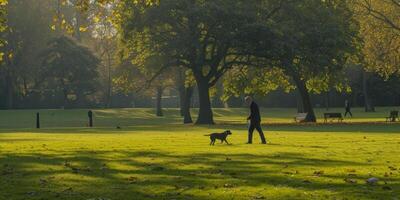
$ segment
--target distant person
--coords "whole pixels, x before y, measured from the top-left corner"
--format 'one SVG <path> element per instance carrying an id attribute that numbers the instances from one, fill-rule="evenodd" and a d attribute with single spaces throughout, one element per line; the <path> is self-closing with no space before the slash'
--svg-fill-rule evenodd
<path id="1" fill-rule="evenodd" d="M 255 128 L 258 132 L 260 136 L 262 144 L 266 144 L 266 140 L 263 133 L 261 126 L 261 118 L 259 108 L 257 104 L 253 101 L 252 97 L 248 96 L 245 98 L 245 102 L 250 106 L 250 114 L 248 118 L 246 119 L 250 121 L 248 132 L 248 140 L 247 144 L 252 144 L 253 132 Z"/>
<path id="2" fill-rule="evenodd" d="M 351 110 L 351 106 L 348 100 L 345 100 L 345 112 L 344 116 L 346 117 L 348 113 L 352 118 L 353 116 Z"/>

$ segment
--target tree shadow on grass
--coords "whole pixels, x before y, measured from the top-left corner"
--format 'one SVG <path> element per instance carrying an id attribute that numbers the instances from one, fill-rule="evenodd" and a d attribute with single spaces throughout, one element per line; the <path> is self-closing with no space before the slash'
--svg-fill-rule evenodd
<path id="1" fill-rule="evenodd" d="M 308 158 L 301 154 L 284 152 L 268 155 L 214 153 L 174 154 L 158 151 L 137 151 L 116 150 L 112 151 L 52 151 L 45 154 L 40 153 L 18 154 L 11 153 L 3 154 L 0 160 L 0 193 L 11 199 L 21 199 L 26 198 L 30 195 L 35 199 L 49 199 L 53 198 L 62 199 L 86 199 L 99 197 L 113 199 L 168 199 L 232 199 L 232 197 L 247 199 L 252 198 L 250 193 L 246 193 L 246 187 L 261 192 L 265 187 L 288 188 L 300 191 L 299 194 L 306 192 L 322 191 L 342 197 L 373 199 L 389 199 L 399 194 L 400 182 L 398 177 L 391 178 L 388 184 L 393 190 L 389 192 L 382 190 L 381 187 L 369 187 L 362 183 L 356 184 L 349 184 L 342 180 L 347 177 L 334 174 L 317 174 L 310 172 L 296 172 L 296 169 L 308 169 L 322 170 L 326 168 L 369 167 L 364 163 L 340 160 Z M 284 197 L 291 194 L 275 194 L 277 198 Z M 225 191 L 217 197 L 213 196 L 221 191 Z M 37 192 L 32 195 L 32 191 Z"/>
<path id="2" fill-rule="evenodd" d="M 400 134 L 400 123 L 393 124 L 310 124 L 306 125 L 300 124 L 285 125 L 273 124 L 263 124 L 262 126 L 265 131 L 274 131 L 295 132 L 307 132 L 311 133 L 328 132 L 340 133 L 344 132 L 361 133 L 383 133 Z M 241 124 L 230 125 L 224 124 L 226 125 L 220 125 L 217 127 L 224 127 L 228 128 L 228 127 L 240 130 L 247 130 L 247 125 L 244 124 L 240 125 Z"/>
<path id="3" fill-rule="evenodd" d="M 229 130 L 241 131 L 245 133 L 247 132 L 247 125 L 243 124 L 244 125 L 232 124 L 230 125 L 226 124 L 222 124 L 211 126 L 198 126 L 192 125 L 170 124 L 167 125 L 163 124 L 148 124 L 141 125 L 121 126 L 119 128 L 111 126 L 89 128 L 87 127 L 60 127 L 54 128 L 30 129 L 0 129 L 0 133 L 41 133 L 64 134 L 68 133 L 79 134 L 123 134 L 137 132 L 158 132 L 163 133 L 175 132 L 189 133 L 195 131 L 199 131 L 202 133 L 208 133 L 207 130 L 211 131 L 218 130 Z M 264 132 L 296 132 L 319 133 L 349 133 L 347 132 L 356 133 L 377 133 L 400 134 L 400 124 L 379 124 L 363 125 L 360 124 L 356 125 L 263 125 Z"/>

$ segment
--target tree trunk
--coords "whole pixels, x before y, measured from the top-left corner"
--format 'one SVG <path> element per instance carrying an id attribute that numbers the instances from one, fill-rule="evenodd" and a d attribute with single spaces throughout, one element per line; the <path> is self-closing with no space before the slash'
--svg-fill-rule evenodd
<path id="1" fill-rule="evenodd" d="M 193 87 L 189 87 L 185 89 L 183 101 L 181 104 L 182 105 L 182 109 L 181 111 L 183 114 L 184 120 L 184 124 L 193 123 L 193 122 L 190 111 L 191 98 L 193 93 Z"/>
<path id="2" fill-rule="evenodd" d="M 176 80 L 176 86 L 178 90 L 179 94 L 179 102 L 180 114 L 183 118 L 184 116 L 184 112 L 185 94 L 185 89 L 186 91 L 185 84 L 184 75 L 183 70 L 179 68 L 178 72 L 178 76 Z"/>
<path id="3" fill-rule="evenodd" d="M 368 88 L 368 80 L 369 76 L 367 72 L 365 71 L 363 71 L 362 73 L 363 88 L 364 102 L 365 112 L 375 112 L 375 109 L 369 97 Z"/>
<path id="4" fill-rule="evenodd" d="M 109 64 L 108 69 L 108 77 L 107 92 L 107 98 L 106 107 L 109 108 L 111 107 L 112 95 L 112 87 L 111 72 L 111 67 Z"/>
<path id="5" fill-rule="evenodd" d="M 77 41 L 80 42 L 82 41 L 81 36 L 81 30 L 80 32 L 81 24 L 81 14 L 79 10 L 77 9 L 79 8 L 75 8 L 75 29 L 74 36 Z"/>
<path id="6" fill-rule="evenodd" d="M 300 113 L 304 113 L 304 109 L 300 93 L 298 89 L 296 90 L 297 92 L 295 94 L 296 100 L 297 112 Z"/>
<path id="7" fill-rule="evenodd" d="M 6 91 L 7 101 L 7 109 L 13 109 L 14 107 L 14 95 L 13 97 L 14 93 L 14 87 L 11 75 L 9 74 L 11 73 L 7 73 L 6 78 L 6 89 L 7 93 Z"/>
<path id="8" fill-rule="evenodd" d="M 64 109 L 67 108 L 68 104 L 68 93 L 65 88 L 64 90 L 63 88 L 63 107 Z"/>
<path id="9" fill-rule="evenodd" d="M 107 71 L 107 82 L 105 94 L 105 106 L 106 108 L 110 108 L 112 103 L 112 85 L 111 68 L 112 63 L 111 59 L 112 59 L 110 54 L 109 52 L 105 53 L 107 54 L 105 70 Z"/>
<path id="10" fill-rule="evenodd" d="M 63 96 L 63 108 L 65 109 L 67 107 L 68 101 L 68 91 L 66 87 L 65 83 L 63 79 L 62 78 L 60 82 L 63 89 L 62 88 Z"/>
<path id="11" fill-rule="evenodd" d="M 330 93 L 329 88 L 328 90 L 325 94 L 325 105 L 327 112 L 330 108 Z"/>
<path id="12" fill-rule="evenodd" d="M 197 81 L 199 100 L 200 107 L 199 110 L 198 117 L 196 123 L 197 124 L 214 124 L 213 116 L 209 92 L 210 86 L 209 88 L 208 80 L 204 80 L 204 78 L 202 79 L 196 79 Z"/>
<path id="13" fill-rule="evenodd" d="M 293 73 L 293 78 L 298 89 L 299 93 L 301 97 L 303 108 L 303 112 L 307 113 L 307 115 L 304 121 L 305 122 L 316 122 L 316 118 L 311 102 L 311 100 L 308 89 L 307 89 L 304 81 L 299 78 L 298 74 Z"/>
<path id="14" fill-rule="evenodd" d="M 398 100 L 397 105 L 400 106 L 400 93 L 398 96 Z"/>
<path id="15" fill-rule="evenodd" d="M 185 96 L 186 94 L 185 89 L 184 87 L 180 87 L 178 88 L 179 96 L 179 102 L 180 116 L 183 117 L 184 117 L 184 112 Z"/>
<path id="16" fill-rule="evenodd" d="M 163 116 L 162 107 L 162 97 L 163 89 L 160 85 L 158 88 L 157 86 L 156 102 L 156 115 L 160 117 Z"/>
<path id="17" fill-rule="evenodd" d="M 223 82 L 221 78 L 217 83 L 215 87 L 216 87 L 216 93 L 214 97 L 213 98 L 213 106 L 219 108 L 223 108 L 225 106 L 224 103 L 221 99 L 222 95 L 223 96 L 224 93 Z"/>

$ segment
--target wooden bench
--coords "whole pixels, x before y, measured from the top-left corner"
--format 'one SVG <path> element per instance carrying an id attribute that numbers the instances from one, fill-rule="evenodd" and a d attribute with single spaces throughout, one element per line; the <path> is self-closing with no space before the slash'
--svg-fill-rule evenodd
<path id="1" fill-rule="evenodd" d="M 392 111 L 391 110 L 390 115 L 389 117 L 386 117 L 386 122 L 396 122 L 396 119 L 399 120 L 399 111 Z"/>
<path id="2" fill-rule="evenodd" d="M 342 122 L 343 120 L 342 114 L 340 113 L 324 113 L 325 124 L 328 120 L 329 119 L 338 119 L 338 122 Z"/>
<path id="3" fill-rule="evenodd" d="M 308 113 L 296 113 L 298 114 L 294 117 L 294 121 L 297 122 L 303 122 L 306 118 Z"/>

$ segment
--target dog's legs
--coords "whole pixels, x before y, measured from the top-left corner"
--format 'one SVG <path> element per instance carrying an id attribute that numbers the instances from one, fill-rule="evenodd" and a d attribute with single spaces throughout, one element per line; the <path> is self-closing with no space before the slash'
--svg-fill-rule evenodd
<path id="1" fill-rule="evenodd" d="M 210 145 L 214 145 L 215 141 L 215 139 L 211 139 Z"/>
<path id="2" fill-rule="evenodd" d="M 224 140 L 226 143 L 227 144 L 229 145 L 228 141 L 225 139 Z"/>

